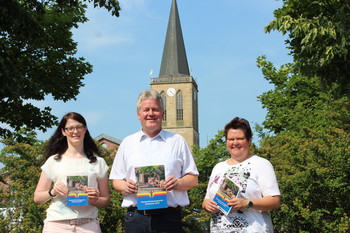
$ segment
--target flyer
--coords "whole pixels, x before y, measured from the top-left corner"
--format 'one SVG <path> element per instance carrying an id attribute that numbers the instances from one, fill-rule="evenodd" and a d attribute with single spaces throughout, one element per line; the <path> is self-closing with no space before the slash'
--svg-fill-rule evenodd
<path id="1" fill-rule="evenodd" d="M 225 179 L 223 182 L 220 186 L 213 199 L 218 205 L 220 210 L 226 215 L 230 212 L 232 207 L 228 205 L 229 200 L 238 196 L 239 191 L 239 187 L 230 179 L 229 178 L 225 178 Z"/>
<path id="2" fill-rule="evenodd" d="M 68 193 L 66 200 L 66 205 L 69 206 L 87 206 L 88 204 L 88 195 L 86 191 L 86 190 L 88 186 L 88 177 L 86 176 L 67 176 L 67 184 L 69 192 Z"/>
<path id="3" fill-rule="evenodd" d="M 167 197 L 167 192 L 163 186 L 165 179 L 164 165 L 156 165 L 154 166 L 144 166 L 135 168 L 135 173 L 137 181 L 138 186 L 137 199 L 137 206 L 138 210 L 158 209 L 163 208 L 168 208 Z"/>

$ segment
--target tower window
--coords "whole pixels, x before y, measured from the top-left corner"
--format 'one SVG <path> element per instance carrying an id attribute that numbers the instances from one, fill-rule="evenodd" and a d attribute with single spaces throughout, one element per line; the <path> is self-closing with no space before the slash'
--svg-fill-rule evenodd
<path id="1" fill-rule="evenodd" d="M 193 126 L 196 128 L 194 129 L 198 129 L 198 106 L 197 95 L 197 91 L 195 90 L 193 90 L 193 104 L 192 102 L 193 110 Z"/>
<path id="2" fill-rule="evenodd" d="M 166 108 L 167 110 L 166 103 L 166 96 L 164 91 L 163 90 L 160 94 L 163 104 L 164 111 L 163 120 L 164 121 L 168 120 L 167 119 Z"/>
<path id="3" fill-rule="evenodd" d="M 178 91 L 176 95 L 176 120 L 178 121 L 182 121 L 183 119 L 183 96 L 181 91 Z"/>

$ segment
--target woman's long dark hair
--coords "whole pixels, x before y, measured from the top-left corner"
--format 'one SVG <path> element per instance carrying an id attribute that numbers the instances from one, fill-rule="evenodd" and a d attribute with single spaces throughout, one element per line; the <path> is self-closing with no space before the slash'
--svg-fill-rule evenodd
<path id="1" fill-rule="evenodd" d="M 74 112 L 70 112 L 63 116 L 60 122 L 58 127 L 52 136 L 49 140 L 44 153 L 46 155 L 46 159 L 55 154 L 55 160 L 60 160 L 63 154 L 68 148 L 67 138 L 62 133 L 62 129 L 64 129 L 68 120 L 68 119 L 72 119 L 81 123 L 86 127 L 87 126 L 86 122 L 84 118 L 81 114 Z M 87 129 L 84 138 L 84 152 L 91 163 L 95 162 L 97 158 L 93 155 L 100 155 L 100 151 L 92 138 L 88 130 Z"/>

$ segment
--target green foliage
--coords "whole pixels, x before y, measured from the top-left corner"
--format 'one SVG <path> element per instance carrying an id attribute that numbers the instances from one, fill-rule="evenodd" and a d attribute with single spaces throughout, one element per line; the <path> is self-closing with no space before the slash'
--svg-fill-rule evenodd
<path id="1" fill-rule="evenodd" d="M 263 57 L 258 60 L 258 64 L 261 68 L 266 79 L 275 85 L 275 89 L 268 91 L 259 96 L 264 108 L 268 110 L 267 117 L 263 124 L 264 128 L 271 133 L 266 133 L 260 128 L 260 134 L 264 136 L 258 149 L 258 154 L 269 159 L 274 166 L 278 179 L 282 195 L 282 204 L 280 209 L 273 212 L 273 216 L 276 232 L 348 232 L 350 228 L 350 205 L 347 200 L 350 192 L 349 182 L 350 178 L 350 136 L 349 132 L 350 124 L 349 98 L 344 96 L 340 98 L 337 92 L 338 87 L 335 83 L 326 90 L 322 88 L 320 79 L 316 77 L 305 77 L 295 71 L 295 66 L 288 64 L 277 69 Z"/>
<path id="2" fill-rule="evenodd" d="M 231 156 L 229 154 L 226 148 L 223 129 L 217 133 L 213 139 L 212 138 L 206 148 L 201 149 L 196 146 L 193 147 L 192 152 L 200 175 L 199 178 L 199 183 L 208 183 L 209 179 L 212 169 L 218 162 L 225 160 Z"/>
<path id="3" fill-rule="evenodd" d="M 126 212 L 126 208 L 122 208 L 121 205 L 123 198 L 123 196 L 113 189 L 112 183 L 110 181 L 111 198 L 111 202 L 109 207 L 101 209 L 99 209 L 99 217 L 101 229 L 103 233 L 120 233 L 124 232 L 124 220 Z"/>
<path id="4" fill-rule="evenodd" d="M 31 145 L 26 143 L 16 143 L 14 138 L 1 141 L 7 146 L 0 152 L 0 161 L 4 166 L 0 171 L 0 180 L 2 184 L 2 189 L 0 193 L 0 200 L 4 208 L 7 209 L 7 212 L 0 222 L 0 228 L 5 230 L 2 232 L 41 232 L 46 209 L 47 205 L 38 206 L 33 203 L 33 194 L 40 175 L 40 167 L 43 163 L 44 159 L 42 155 L 42 143 L 38 142 Z M 32 131 L 30 134 L 33 135 Z"/>
<path id="5" fill-rule="evenodd" d="M 103 7 L 107 9 L 109 11 L 111 11 L 111 13 L 114 17 L 115 16 L 119 17 L 119 13 L 120 9 L 119 1 L 115 0 L 87 0 L 85 1 L 92 2 L 93 2 L 95 8 L 98 7 Z"/>
<path id="6" fill-rule="evenodd" d="M 335 82 L 339 84 L 338 88 L 345 94 L 349 94 L 350 86 L 349 71 L 350 73 L 350 33 L 349 29 L 350 25 L 350 1 L 330 0 L 325 1 L 323 0 L 305 1 L 295 0 L 284 0 L 282 8 L 278 9 L 274 12 L 275 18 L 270 24 L 266 26 L 265 31 L 268 32 L 275 30 L 279 31 L 283 34 L 288 36 L 286 43 L 288 44 L 296 66 L 301 73 L 309 77 L 316 76 L 321 77 L 322 83 L 328 86 Z"/>
<path id="7" fill-rule="evenodd" d="M 103 233 L 115 233 L 115 232 L 119 233 L 124 232 L 124 220 L 126 212 L 126 209 L 121 207 L 122 200 L 124 196 L 119 193 L 113 188 L 112 181 L 110 181 L 109 184 L 111 197 L 110 201 L 110 206 L 106 208 L 99 209 L 99 217 L 101 229 Z M 97 144 L 101 152 L 101 157 L 103 157 L 109 167 L 109 173 L 113 163 L 115 153 L 117 148 L 115 149 L 107 150 L 98 143 Z"/>
<path id="8" fill-rule="evenodd" d="M 282 205 L 280 210 L 273 212 L 275 225 L 277 232 L 348 232 L 350 229 L 350 221 L 349 217 L 350 209 L 350 204 L 347 200 L 350 192 L 349 182 L 350 178 L 350 133 L 343 130 L 331 127 L 319 130 L 306 127 L 300 129 L 302 133 L 296 136 L 287 131 L 279 134 L 277 136 L 265 138 L 261 143 L 261 150 L 258 152 L 263 156 L 268 157 L 274 166 L 278 178 L 282 196 Z"/>
<path id="9" fill-rule="evenodd" d="M 306 77 L 294 72 L 294 66 L 290 64 L 281 66 L 278 70 L 273 66 L 271 62 L 266 61 L 265 57 L 258 58 L 258 65 L 262 70 L 264 77 L 272 84 L 274 84 L 275 88 L 262 94 L 259 98 L 264 108 L 268 110 L 266 119 L 263 123 L 264 127 L 275 134 L 287 130 L 291 130 L 295 133 L 298 133 L 300 128 L 304 126 L 317 129 L 332 126 L 339 127 L 347 130 L 350 129 L 349 98 L 345 97 L 339 98 L 337 94 L 338 85 L 334 84 L 326 90 L 321 87 L 321 83 L 319 77 Z"/>
<path id="10" fill-rule="evenodd" d="M 0 137 L 4 138 L 12 133 L 11 129 L 17 131 L 23 127 L 44 131 L 57 123 L 57 118 L 51 114 L 51 108 L 47 106 L 41 109 L 33 105 L 32 101 L 43 101 L 50 94 L 54 100 L 68 101 L 75 98 L 79 93 L 79 89 L 84 85 L 82 81 L 85 75 L 92 72 L 92 66 L 81 57 L 76 57 L 77 45 L 72 39 L 72 27 L 77 28 L 79 23 L 83 23 L 87 21 L 85 14 L 86 5 L 77 0 L 57 0 L 37 1 L 8 0 L 0 2 L 0 49 L 1 53 L 0 60 L 0 121 L 5 127 L 0 127 Z M 103 1 L 97 0 L 87 0 L 96 6 L 100 6 L 112 11 L 112 14 L 118 16 L 119 4 L 116 0 Z"/>
<path id="11" fill-rule="evenodd" d="M 189 191 L 190 204 L 189 205 L 182 208 L 183 222 L 183 226 L 184 232 L 189 233 L 196 233 L 209 232 L 209 230 L 210 214 L 209 214 L 202 210 L 202 209 L 201 205 L 205 195 L 207 186 L 207 183 L 200 183 L 198 186 L 190 190 Z"/>

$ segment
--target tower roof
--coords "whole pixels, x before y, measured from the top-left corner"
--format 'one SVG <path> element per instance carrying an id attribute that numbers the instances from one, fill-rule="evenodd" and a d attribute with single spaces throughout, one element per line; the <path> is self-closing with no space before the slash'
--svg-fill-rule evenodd
<path id="1" fill-rule="evenodd" d="M 186 76 L 190 76 L 187 59 L 183 38 L 178 10 L 176 0 L 172 0 L 172 5 L 171 7 L 169 19 L 167 31 L 164 47 L 159 77 L 167 77 Z"/>

